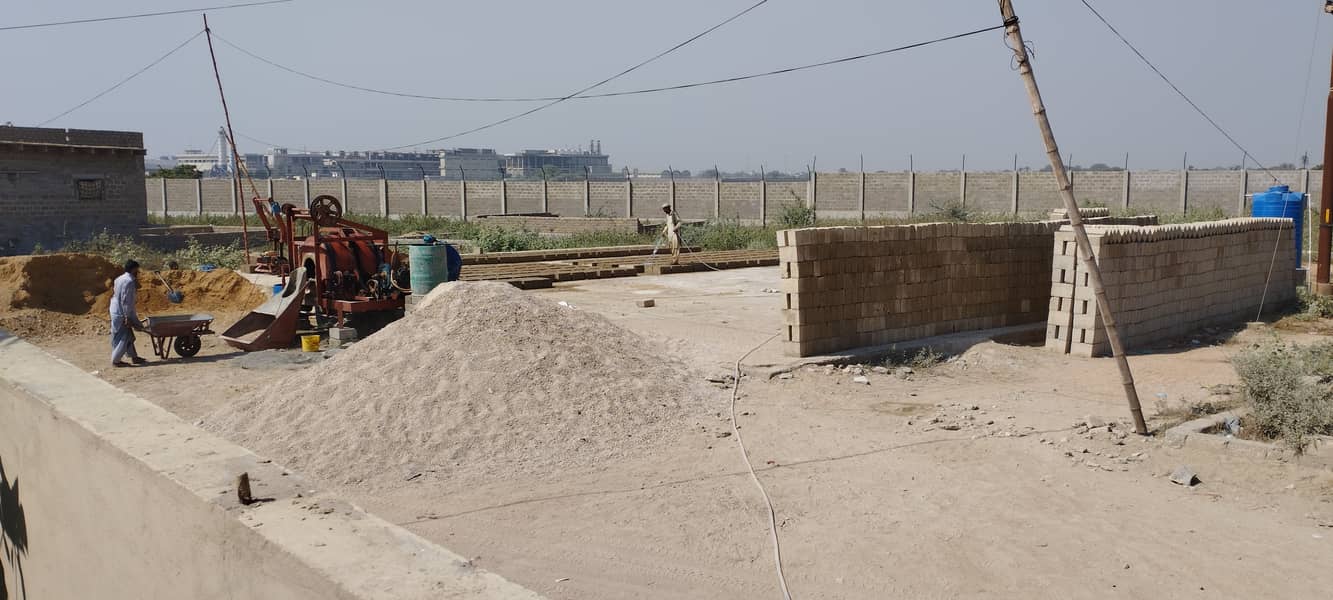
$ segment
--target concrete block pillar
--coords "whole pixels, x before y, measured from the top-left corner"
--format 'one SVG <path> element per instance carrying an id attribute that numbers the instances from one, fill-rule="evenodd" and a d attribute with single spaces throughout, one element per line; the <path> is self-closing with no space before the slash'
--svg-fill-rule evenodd
<path id="1" fill-rule="evenodd" d="M 966 206 L 966 188 L 967 172 L 963 169 L 960 174 L 959 202 L 961 206 Z"/>
<path id="2" fill-rule="evenodd" d="M 633 217 L 633 204 L 632 200 L 633 196 L 633 185 L 632 181 L 627 172 L 625 182 L 625 191 L 624 198 L 627 218 Z M 591 194 L 585 190 L 585 211 L 588 211 L 588 203 L 586 200 Z"/>
<path id="3" fill-rule="evenodd" d="M 202 216 L 203 212 L 203 207 L 202 190 L 200 189 L 196 196 L 196 214 Z M 164 214 L 166 212 L 164 209 Z"/>
<path id="4" fill-rule="evenodd" d="M 507 183 L 502 172 L 499 182 L 500 210 L 502 215 L 508 214 L 507 205 Z"/>
<path id="5" fill-rule="evenodd" d="M 168 195 L 166 178 L 159 179 L 160 195 L 160 202 L 162 213 L 164 217 L 167 215 L 168 207 Z"/>
<path id="6" fill-rule="evenodd" d="M 807 188 L 807 207 L 815 212 L 816 221 L 818 216 L 817 193 L 817 174 L 812 168 L 809 172 Z"/>
<path id="7" fill-rule="evenodd" d="M 202 205 L 202 179 L 194 179 L 195 186 L 194 184 L 195 205 L 197 207 Z M 167 214 L 167 206 L 164 202 L 163 209 L 164 218 Z"/>
<path id="8" fill-rule="evenodd" d="M 427 180 L 423 178 L 420 185 L 420 209 L 423 216 L 429 215 L 429 202 L 428 185 Z"/>
<path id="9" fill-rule="evenodd" d="M 340 189 L 341 195 L 340 199 L 343 204 L 345 209 L 350 206 L 350 202 L 348 194 L 348 185 L 346 177 L 340 177 Z"/>
<path id="10" fill-rule="evenodd" d="M 677 211 L 676 206 L 676 187 L 673 172 L 673 174 L 669 181 L 669 203 L 674 214 Z"/>
<path id="11" fill-rule="evenodd" d="M 230 183 L 229 190 L 230 197 L 233 210 L 233 214 L 239 214 L 240 210 L 239 201 L 239 194 L 238 189 L 239 183 L 238 179 L 233 178 Z"/>
<path id="12" fill-rule="evenodd" d="M 310 186 L 310 182 L 309 177 L 303 178 L 303 191 L 305 203 L 305 206 L 310 206 L 311 196 Z"/>
<path id="13" fill-rule="evenodd" d="M 541 213 L 549 213 L 549 199 L 548 180 L 543 177 L 541 189 Z"/>
<path id="14" fill-rule="evenodd" d="M 273 184 L 273 180 L 271 178 L 266 180 L 266 198 L 270 200 L 274 198 Z M 347 203 L 346 199 L 344 199 L 344 203 Z"/>

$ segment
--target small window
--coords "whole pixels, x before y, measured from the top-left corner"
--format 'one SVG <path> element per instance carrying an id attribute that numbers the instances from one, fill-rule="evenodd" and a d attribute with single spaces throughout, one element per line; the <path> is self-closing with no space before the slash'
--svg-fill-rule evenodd
<path id="1" fill-rule="evenodd" d="M 76 184 L 79 201 L 101 201 L 104 197 L 104 180 L 100 179 L 77 179 Z"/>

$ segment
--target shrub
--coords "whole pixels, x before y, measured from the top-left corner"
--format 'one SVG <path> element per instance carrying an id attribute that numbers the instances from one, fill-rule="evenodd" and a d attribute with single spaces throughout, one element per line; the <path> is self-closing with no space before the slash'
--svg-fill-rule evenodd
<path id="1" fill-rule="evenodd" d="M 1333 318 L 1333 297 L 1319 295 L 1304 286 L 1298 289 L 1298 297 L 1299 317 L 1307 319 L 1320 319 Z"/>
<path id="2" fill-rule="evenodd" d="M 209 265 L 236 270 L 241 270 L 245 265 L 244 254 L 239 245 L 221 246 L 204 246 L 196 239 L 190 239 L 186 247 L 173 253 L 170 257 L 181 267 L 187 269 L 195 269 L 203 265 Z"/>
<path id="3" fill-rule="evenodd" d="M 476 240 L 478 247 L 484 252 L 501 252 L 535 250 L 546 247 L 540 235 L 531 231 L 523 230 L 506 229 L 497 227 L 482 227 L 478 233 Z"/>
<path id="4" fill-rule="evenodd" d="M 1261 436 L 1281 440 L 1298 454 L 1302 453 L 1321 435 L 1333 435 L 1333 390 L 1328 381 L 1333 378 L 1333 342 L 1326 342 L 1304 347 L 1271 342 L 1245 350 L 1233 358 L 1233 364 L 1242 382 L 1242 388 L 1256 427 Z"/>
<path id="5" fill-rule="evenodd" d="M 739 221 L 734 219 L 718 219 L 700 226 L 687 228 L 682 231 L 682 243 L 687 246 L 698 246 L 705 250 L 726 250 L 767 249 L 776 247 L 776 233 L 773 229 L 741 225 Z"/>
<path id="6" fill-rule="evenodd" d="M 778 218 L 778 223 L 781 229 L 793 229 L 813 226 L 816 221 L 816 211 L 802 204 L 793 203 L 783 206 Z"/>

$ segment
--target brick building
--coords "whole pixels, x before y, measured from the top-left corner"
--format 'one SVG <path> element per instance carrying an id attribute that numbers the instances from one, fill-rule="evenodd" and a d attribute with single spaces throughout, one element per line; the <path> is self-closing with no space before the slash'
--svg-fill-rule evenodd
<path id="1" fill-rule="evenodd" d="M 129 132 L 0 126 L 0 255 L 29 253 L 37 243 L 49 249 L 59 248 L 69 241 L 85 238 L 103 230 L 119 234 L 132 234 L 147 221 L 143 133 Z"/>

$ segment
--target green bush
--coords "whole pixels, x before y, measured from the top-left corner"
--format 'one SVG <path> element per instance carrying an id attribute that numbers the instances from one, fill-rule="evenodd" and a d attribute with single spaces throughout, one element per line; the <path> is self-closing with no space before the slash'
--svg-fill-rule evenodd
<path id="1" fill-rule="evenodd" d="M 475 239 L 478 246 L 483 252 L 501 252 L 522 251 L 542 249 L 546 247 L 540 235 L 526 230 L 517 230 L 494 227 L 482 227 Z"/>
<path id="2" fill-rule="evenodd" d="M 1242 388 L 1256 428 L 1261 436 L 1281 440 L 1298 454 L 1302 453 L 1321 435 L 1333 435 L 1333 388 L 1329 383 L 1333 376 L 1333 342 L 1325 342 L 1304 347 L 1270 342 L 1243 351 L 1234 357 L 1232 362 L 1242 382 Z"/>
<path id="3" fill-rule="evenodd" d="M 685 228 L 682 232 L 682 243 L 686 246 L 698 246 L 705 250 L 731 250 L 768 249 L 776 247 L 776 233 L 773 229 L 743 225 L 736 219 L 721 219 L 708 222 L 699 226 Z"/>
<path id="4" fill-rule="evenodd" d="M 802 204 L 796 203 L 783 205 L 778 217 L 778 224 L 780 229 L 794 229 L 815 226 L 816 218 L 816 210 Z"/>
<path id="5" fill-rule="evenodd" d="M 236 270 L 241 270 L 245 265 L 244 254 L 239 245 L 219 246 L 204 246 L 196 239 L 190 239 L 186 247 L 171 254 L 169 259 L 175 261 L 181 268 L 190 269 L 195 269 L 203 265 L 209 265 Z"/>
<path id="6" fill-rule="evenodd" d="M 1333 318 L 1333 297 L 1316 294 L 1306 287 L 1300 287 L 1298 291 L 1298 299 L 1299 317 L 1306 319 L 1320 319 Z"/>

